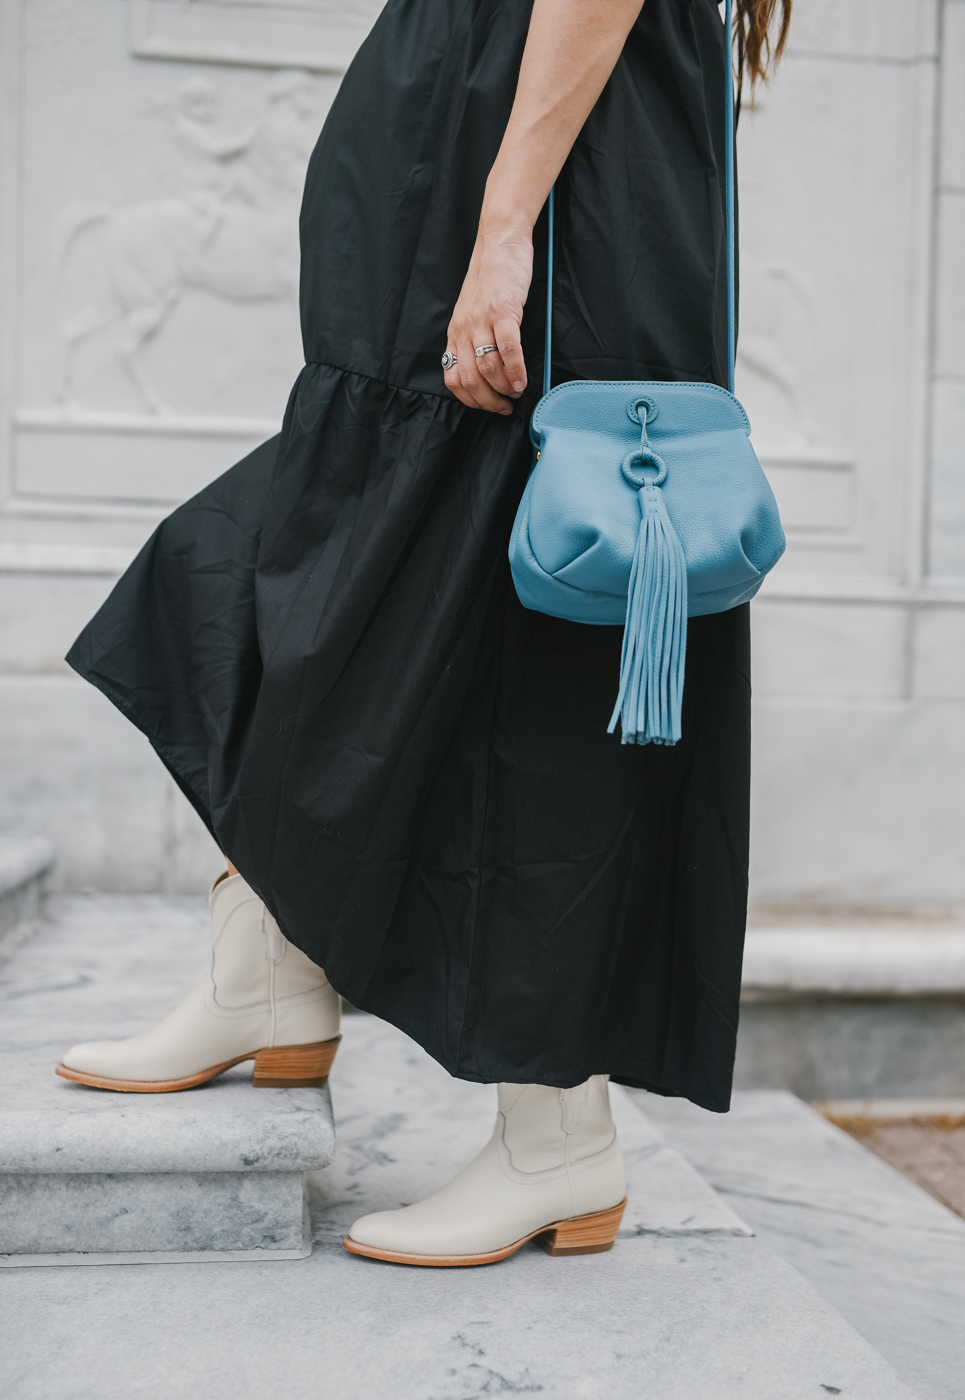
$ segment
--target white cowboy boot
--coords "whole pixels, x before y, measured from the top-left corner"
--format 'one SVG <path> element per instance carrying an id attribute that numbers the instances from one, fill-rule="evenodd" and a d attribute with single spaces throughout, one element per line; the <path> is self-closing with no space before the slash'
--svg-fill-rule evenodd
<path id="1" fill-rule="evenodd" d="M 340 999 L 321 969 L 285 938 L 264 904 L 238 874 L 222 876 L 213 887 L 209 898 L 213 944 L 211 970 L 206 980 L 153 1031 L 124 1040 L 82 1043 L 72 1048 L 55 1070 L 61 1077 L 98 1087 L 133 1092 L 168 1092 L 195 1087 L 241 1061 L 254 1058 L 253 1084 L 262 1087 L 288 1087 L 324 1084 L 339 1041 Z"/>
<path id="2" fill-rule="evenodd" d="M 551 1255 L 597 1253 L 612 1248 L 626 1202 L 624 1165 L 610 1111 L 607 1076 L 595 1076 L 582 1085 L 564 1090 L 538 1085 L 499 1084 L 497 1121 L 490 1142 L 448 1186 L 425 1201 L 397 1210 L 367 1215 L 355 1222 L 343 1243 L 349 1252 L 393 1262 L 436 1266 L 485 1264 L 503 1259 L 533 1237 Z"/>

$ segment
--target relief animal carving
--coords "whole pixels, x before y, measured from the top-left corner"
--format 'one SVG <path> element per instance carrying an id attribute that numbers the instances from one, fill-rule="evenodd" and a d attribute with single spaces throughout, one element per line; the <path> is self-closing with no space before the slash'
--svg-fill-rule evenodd
<path id="1" fill-rule="evenodd" d="M 263 109 L 241 130 L 219 128 L 217 91 L 207 79 L 190 79 L 181 87 L 174 110 L 172 134 L 180 153 L 180 190 L 174 195 L 117 208 L 90 204 L 69 209 L 61 239 L 60 275 L 69 282 L 78 248 L 84 240 L 97 272 L 81 305 L 60 327 L 65 353 L 58 397 L 65 409 L 75 403 L 75 369 L 78 350 L 92 337 L 111 329 L 115 352 L 144 409 L 153 414 L 168 413 L 143 361 L 146 347 L 162 330 L 185 293 L 192 287 L 235 302 L 295 298 L 298 284 L 297 208 L 304 171 L 317 131 L 317 106 L 312 79 L 302 72 L 276 74 L 268 88 Z"/>

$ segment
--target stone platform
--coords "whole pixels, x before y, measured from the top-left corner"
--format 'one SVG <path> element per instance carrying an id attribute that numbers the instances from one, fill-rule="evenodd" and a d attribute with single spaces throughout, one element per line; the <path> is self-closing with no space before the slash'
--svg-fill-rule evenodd
<path id="1" fill-rule="evenodd" d="M 13 1400 L 128 1400 L 132 1393 L 237 1400 L 281 1394 L 288 1400 L 342 1399 L 444 1400 L 497 1393 L 538 1394 L 563 1400 L 636 1400 L 643 1394 L 672 1400 L 807 1400 L 833 1393 L 855 1400 L 905 1400 L 920 1392 L 910 1386 L 799 1271 L 750 1230 L 743 1217 L 688 1161 L 679 1143 L 623 1089 L 612 1092 L 628 1165 L 630 1205 L 614 1250 L 606 1255 L 552 1259 L 532 1244 L 492 1269 L 414 1270 L 349 1256 L 340 1239 L 357 1214 L 410 1202 L 442 1185 L 488 1138 L 495 1106 L 495 1089 L 454 1081 L 403 1035 L 368 1016 L 350 1015 L 331 1081 L 339 1148 L 330 1167 L 305 1173 L 315 1247 L 310 1257 L 286 1262 L 192 1262 L 97 1268 L 10 1268 L 0 1272 L 0 1389 Z M 16 956 L 5 987 L 4 1034 L 22 1065 L 15 1110 L 44 1111 L 32 1093 L 82 1094 L 98 1104 L 83 1111 L 94 1128 L 121 1122 L 113 1105 L 132 1102 L 56 1081 L 51 1071 L 67 1039 L 104 1033 L 131 1034 L 173 1003 L 204 969 L 204 919 L 201 904 L 117 898 L 55 901 L 53 923 Z M 200 1133 L 241 1104 L 254 1118 L 271 1092 L 228 1082 L 219 1110 L 213 1089 L 172 1096 L 158 1114 L 190 1113 Z"/>
<path id="2" fill-rule="evenodd" d="M 331 1104 L 327 1089 L 252 1089 L 250 1064 L 239 1066 L 204 1086 L 176 1095 L 135 1095 L 96 1090 L 55 1077 L 53 1068 L 69 1045 L 79 1040 L 133 1034 L 157 1022 L 201 975 L 206 959 L 206 913 L 198 902 L 123 898 L 104 902 L 79 897 L 58 905 L 59 915 L 17 953 L 0 982 L 2 1058 L 5 1067 L 0 1104 L 0 1266 L 151 1261 L 301 1258 L 312 1250 L 306 1204 L 306 1172 L 326 1166 L 335 1154 Z"/>

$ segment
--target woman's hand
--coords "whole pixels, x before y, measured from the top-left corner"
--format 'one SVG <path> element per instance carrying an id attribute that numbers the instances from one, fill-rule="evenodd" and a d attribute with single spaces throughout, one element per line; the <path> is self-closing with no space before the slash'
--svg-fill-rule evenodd
<path id="1" fill-rule="evenodd" d="M 488 226 L 483 216 L 469 267 L 447 332 L 447 348 L 458 360 L 445 374 L 445 385 L 467 406 L 507 415 L 512 414 L 512 400 L 518 398 L 526 387 L 527 375 L 521 347 L 520 326 L 532 276 L 533 250 L 531 229 L 525 224 Z M 476 348 L 494 344 L 497 349 L 477 358 L 474 353 Z"/>

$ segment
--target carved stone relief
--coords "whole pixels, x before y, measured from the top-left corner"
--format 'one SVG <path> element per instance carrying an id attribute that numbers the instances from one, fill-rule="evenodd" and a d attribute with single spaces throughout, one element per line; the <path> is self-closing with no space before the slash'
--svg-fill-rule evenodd
<path id="1" fill-rule="evenodd" d="M 284 72 L 274 77 L 263 104 L 243 127 L 225 126 L 219 119 L 217 86 L 207 76 L 185 79 L 171 102 L 170 133 L 180 152 L 180 190 L 171 196 L 114 207 L 93 203 L 64 209 L 58 275 L 65 305 L 72 308 L 60 324 L 64 364 L 56 395 L 66 414 L 93 406 L 99 387 L 95 380 L 79 385 L 76 364 L 93 341 L 108 341 L 135 393 L 138 408 L 149 413 L 169 413 L 179 407 L 164 400 L 145 358 L 146 347 L 167 333 L 173 311 L 191 289 L 204 291 L 217 302 L 295 301 L 298 282 L 297 216 L 304 169 L 318 128 L 311 79 L 301 72 Z"/>
<path id="2" fill-rule="evenodd" d="M 15 277 L 22 290 L 13 480 L 20 497 L 172 501 L 275 428 L 301 361 L 297 316 L 297 206 L 304 165 L 337 80 L 313 70 L 344 66 L 381 7 L 378 0 L 93 0 L 37 0 L 24 7 L 21 241 Z M 906 253 L 894 220 L 862 215 L 879 209 L 894 167 L 909 168 L 905 146 L 896 147 L 892 113 L 906 111 L 906 69 L 855 62 L 842 82 L 840 64 L 796 60 L 793 52 L 756 111 L 741 118 L 742 296 L 738 389 L 797 546 L 830 545 L 835 557 L 811 555 L 814 567 L 837 570 L 842 549 L 877 549 L 875 568 L 888 570 L 895 528 L 868 521 L 873 508 L 881 519 L 899 497 L 890 478 L 905 470 L 886 421 L 887 397 L 867 385 L 882 382 L 904 340 L 867 326 L 868 286 L 893 285 Z M 892 38 L 901 30 L 898 0 L 848 0 L 836 22 L 821 0 L 829 33 L 864 51 L 879 28 L 876 4 L 887 10 Z M 834 217 L 815 219 L 810 212 L 819 201 Z"/>
<path id="3" fill-rule="evenodd" d="M 184 497 L 277 429 L 288 393 L 302 362 L 298 318 L 298 212 L 306 165 L 332 94 L 334 82 L 301 69 L 231 74 L 222 69 L 176 71 L 166 64 L 148 67 L 163 82 L 129 100 L 125 118 L 136 132 L 106 176 L 72 173 L 74 190 L 90 187 L 93 195 L 52 205 L 45 233 L 46 265 L 29 291 L 38 310 L 31 318 L 28 396 L 15 419 L 14 486 L 20 497 L 170 501 Z M 138 162 L 150 152 L 151 178 L 146 180 Z"/>

